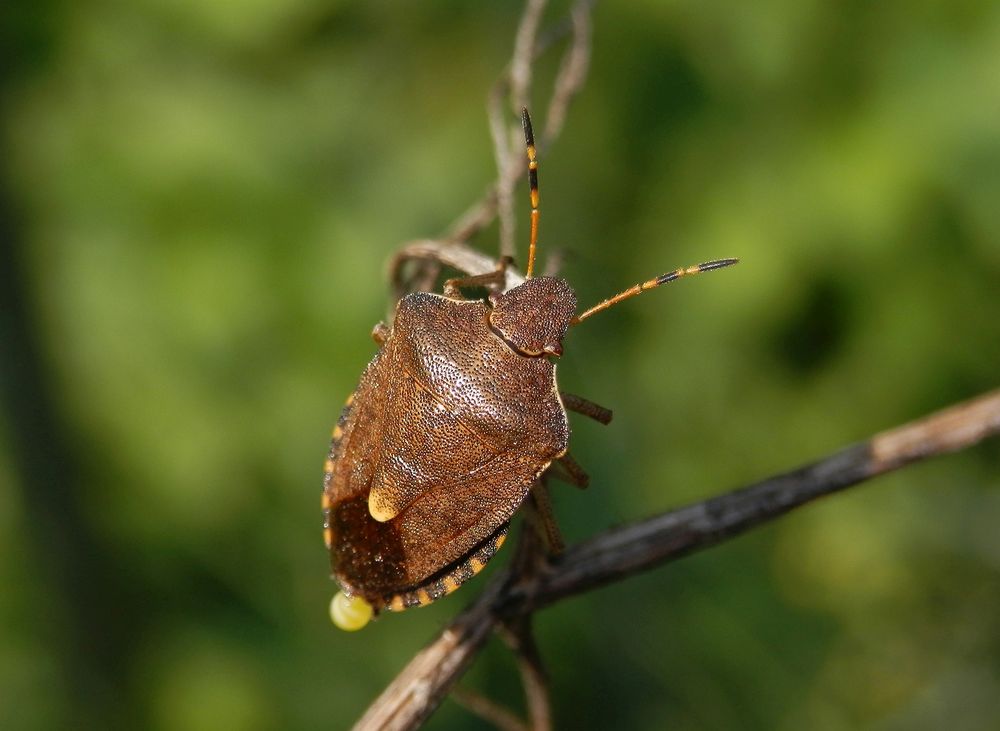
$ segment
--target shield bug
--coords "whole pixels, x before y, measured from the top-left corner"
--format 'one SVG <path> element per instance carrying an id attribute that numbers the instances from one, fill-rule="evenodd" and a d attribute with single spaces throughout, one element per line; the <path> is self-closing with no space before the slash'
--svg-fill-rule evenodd
<path id="1" fill-rule="evenodd" d="M 531 207 L 529 251 L 525 282 L 502 292 L 507 260 L 494 272 L 448 280 L 441 294 L 415 292 L 399 300 L 391 328 L 379 323 L 372 333 L 380 348 L 363 373 L 334 430 L 324 475 L 324 539 L 330 552 L 333 575 L 343 589 L 330 607 L 335 623 L 345 629 L 359 629 L 379 610 L 399 610 L 433 602 L 477 574 L 503 544 L 511 519 L 542 474 L 556 461 L 572 481 L 583 486 L 588 478 L 568 455 L 569 431 L 567 408 L 608 423 L 610 412 L 586 400 L 558 391 L 554 359 L 563 354 L 562 342 L 569 328 L 624 300 L 684 276 L 729 266 L 737 260 L 724 259 L 678 269 L 634 286 L 578 314 L 575 292 L 563 278 L 533 275 L 539 218 L 536 154 L 529 114 L 523 109 L 522 120 L 527 150 Z M 471 287 L 493 288 L 486 300 L 464 298 L 461 289 Z"/>

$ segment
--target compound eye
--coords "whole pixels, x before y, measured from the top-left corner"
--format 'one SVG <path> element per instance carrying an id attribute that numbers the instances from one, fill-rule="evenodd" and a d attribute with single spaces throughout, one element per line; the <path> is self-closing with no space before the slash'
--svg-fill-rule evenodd
<path id="1" fill-rule="evenodd" d="M 561 344 L 557 343 L 550 343 L 543 346 L 543 351 L 547 354 L 559 357 L 563 354 L 563 350 Z"/>

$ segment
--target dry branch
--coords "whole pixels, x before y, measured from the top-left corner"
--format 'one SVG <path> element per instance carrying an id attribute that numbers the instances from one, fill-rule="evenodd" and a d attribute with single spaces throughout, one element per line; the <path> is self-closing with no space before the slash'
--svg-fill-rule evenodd
<path id="1" fill-rule="evenodd" d="M 499 629 L 518 658 L 532 729 L 549 729 L 552 723 L 543 665 L 530 631 L 532 612 L 554 602 L 627 577 L 733 537 L 815 499 L 925 458 L 968 447 L 1000 431 L 1000 390 L 886 432 L 813 463 L 726 494 L 610 531 L 573 546 L 556 558 L 549 557 L 536 530 L 522 530 L 515 558 L 486 588 L 479 598 L 413 659 L 358 721 L 356 729 L 414 729 L 431 715 L 494 631 Z M 512 60 L 491 90 L 487 106 L 498 172 L 496 182 L 438 239 L 421 239 L 405 243 L 390 262 L 390 278 L 397 298 L 410 291 L 432 289 L 444 266 L 472 275 L 495 271 L 497 260 L 465 244 L 499 216 L 502 254 L 514 254 L 513 189 L 524 174 L 523 145 L 512 139 L 507 106 L 517 110 L 531 98 L 532 62 L 552 43 L 569 33 L 570 40 L 556 77 L 537 149 L 542 154 L 561 133 L 570 103 L 585 82 L 590 56 L 590 12 L 594 0 L 576 0 L 563 22 L 540 34 L 545 0 L 529 0 L 518 28 Z M 522 729 L 530 726 L 482 696 L 464 691 L 460 702 L 501 729 Z M 508 267 L 505 290 L 524 282 L 522 274 Z"/>
<path id="2" fill-rule="evenodd" d="M 561 61 L 549 101 L 542 133 L 537 139 L 538 154 L 541 158 L 562 132 L 569 106 L 584 84 L 589 67 L 591 33 L 590 13 L 595 0 L 578 0 L 571 6 L 567 18 L 539 35 L 540 20 L 545 4 L 544 0 L 529 0 L 518 27 L 513 54 L 504 72 L 490 90 L 487 102 L 489 124 L 498 171 L 496 179 L 478 200 L 456 219 L 441 238 L 414 241 L 404 245 L 391 262 L 389 274 L 396 300 L 409 291 L 431 289 L 440 271 L 440 264 L 423 255 L 406 256 L 411 247 L 424 248 L 430 243 L 441 249 L 466 243 L 495 220 L 500 219 L 500 254 L 515 257 L 513 191 L 519 180 L 527 178 L 523 142 L 517 125 L 510 129 L 505 120 L 518 118 L 520 107 L 529 105 L 533 62 L 557 41 L 569 33 L 570 41 Z M 406 271 L 407 264 L 415 261 L 418 265 Z M 462 270 L 468 273 L 483 273 L 478 270 Z M 447 263 L 446 254 L 439 260 Z"/>
<path id="3" fill-rule="evenodd" d="M 734 491 L 607 532 L 576 545 L 522 577 L 518 574 L 520 559 L 490 583 L 479 599 L 449 624 L 437 639 L 421 651 L 373 704 L 355 729 L 414 729 L 431 714 L 497 626 L 507 625 L 553 602 L 635 574 L 721 542 L 786 513 L 813 500 L 924 459 L 969 447 L 1000 432 L 1000 389 L 885 432 L 805 466 Z"/>

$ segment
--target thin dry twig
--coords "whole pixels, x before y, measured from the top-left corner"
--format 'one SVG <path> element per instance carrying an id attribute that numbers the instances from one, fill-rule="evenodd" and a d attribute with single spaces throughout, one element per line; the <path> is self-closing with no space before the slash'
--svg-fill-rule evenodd
<path id="1" fill-rule="evenodd" d="M 516 657 L 528 708 L 531 731 L 550 731 L 553 725 L 547 675 L 533 633 L 530 615 L 520 615 L 506 624 L 501 630 L 501 636 Z"/>
<path id="2" fill-rule="evenodd" d="M 506 83 L 495 84 L 488 101 L 488 113 L 497 166 L 497 200 L 499 220 L 500 255 L 513 258 L 516 252 L 515 239 L 515 219 L 513 201 L 513 192 L 520 168 L 518 163 L 517 146 L 513 144 L 510 128 L 505 122 L 503 99 L 508 89 L 514 110 L 529 106 L 534 53 L 537 37 L 547 0 L 528 0 L 516 33 L 513 54 L 507 71 L 503 79 Z"/>
<path id="3" fill-rule="evenodd" d="M 588 0 L 575 3 L 570 12 L 570 20 L 572 29 L 571 44 L 563 58 L 555 81 L 553 93 L 547 111 L 544 129 L 540 139 L 539 148 L 540 155 L 546 151 L 549 143 L 560 135 L 565 123 L 569 105 L 583 86 L 589 69 L 591 42 L 591 31 L 590 14 L 593 3 Z"/>
<path id="4" fill-rule="evenodd" d="M 548 679 L 532 628 L 531 615 L 526 614 L 517 616 L 498 627 L 498 633 L 515 657 L 521 677 L 530 722 L 526 724 L 510 711 L 489 699 L 468 689 L 457 687 L 451 691 L 451 697 L 469 710 L 503 731 L 550 731 L 553 727 Z M 521 541 L 518 553 L 519 569 L 511 572 L 521 581 L 526 581 L 531 573 L 541 567 L 544 562 L 537 559 L 542 555 L 530 541 Z"/>
<path id="5" fill-rule="evenodd" d="M 513 257 L 516 249 L 515 238 L 513 191 L 525 174 L 524 153 L 519 137 L 516 143 L 505 121 L 508 97 L 515 112 L 527 104 L 530 92 L 532 62 L 566 34 L 571 35 L 570 43 L 562 59 L 547 109 L 545 127 L 536 144 L 540 158 L 562 132 L 568 107 L 586 80 L 591 49 L 590 14 L 595 0 L 578 0 L 571 7 L 566 21 L 558 23 L 539 38 L 540 21 L 545 2 L 530 0 L 520 21 L 511 61 L 490 91 L 487 101 L 489 125 L 498 172 L 497 177 L 480 198 L 461 214 L 440 239 L 434 239 L 442 246 L 456 245 L 468 241 L 499 216 L 500 254 Z M 417 266 L 404 271 L 414 260 L 404 254 L 413 242 L 408 242 L 391 262 L 389 272 L 396 300 L 409 291 L 431 288 L 440 272 L 440 266 L 428 258 L 416 258 Z"/>
<path id="6" fill-rule="evenodd" d="M 540 27 L 542 15 L 547 4 L 547 0 L 528 0 L 515 37 L 514 49 L 509 69 L 509 74 L 512 104 L 515 111 L 528 106 L 533 72 L 533 64 L 536 41 Z"/>
<path id="7" fill-rule="evenodd" d="M 553 561 L 549 571 L 542 576 L 532 599 L 532 607 L 539 607 L 656 566 L 663 562 L 726 540 L 815 499 L 926 458 L 963 449 L 1000 432 L 1000 389 L 908 424 L 881 433 L 864 442 L 846 448 L 822 460 L 744 488 L 607 533 L 577 544 Z"/>
<path id="8" fill-rule="evenodd" d="M 472 713 L 483 719 L 502 731 L 529 731 L 529 727 L 512 712 L 480 694 L 476 692 L 463 687 L 455 687 L 450 694 L 450 698 L 458 703 Z"/>
<path id="9" fill-rule="evenodd" d="M 511 147 L 509 141 L 508 128 L 505 122 L 505 106 L 503 102 L 506 90 L 506 85 L 497 84 L 489 96 L 487 104 L 489 127 L 494 149 L 494 156 L 498 174 L 494 189 L 489 197 L 495 206 L 493 213 L 498 219 L 499 241 L 500 255 L 513 257 L 515 253 L 515 221 L 513 205 L 513 190 L 517 181 L 519 167 L 514 164 L 511 158 Z M 492 215 L 488 218 L 475 218 L 476 223 L 485 226 L 492 220 Z"/>
<path id="10" fill-rule="evenodd" d="M 355 729 L 413 729 L 429 716 L 496 627 L 562 599 L 629 576 L 727 540 L 816 499 L 924 459 L 964 449 L 1000 432 L 1000 389 L 884 432 L 805 466 L 735 491 L 610 531 L 571 547 L 562 555 L 546 562 L 526 582 L 518 579 L 517 560 L 490 583 L 481 596 L 408 664 L 358 723 Z M 535 532 L 522 531 L 524 537 Z"/>
<path id="11" fill-rule="evenodd" d="M 406 292 L 413 283 L 412 277 L 407 275 L 406 265 L 415 261 L 429 262 L 438 266 L 442 264 L 470 275 L 483 274 L 496 270 L 498 261 L 462 243 L 449 243 L 432 239 L 422 239 L 409 242 L 395 254 L 390 261 L 389 268 L 393 289 Z M 511 266 L 506 269 L 506 282 L 504 290 L 524 283 L 524 276 L 515 267 Z"/>
<path id="12" fill-rule="evenodd" d="M 530 626 L 532 612 L 557 601 L 621 579 L 728 539 L 818 498 L 919 460 L 970 446 L 1000 431 L 1000 394 L 999 390 L 879 435 L 811 464 L 741 489 L 608 532 L 580 543 L 554 558 L 546 553 L 539 531 L 522 529 L 514 560 L 492 580 L 477 600 L 450 623 L 439 637 L 417 654 L 357 723 L 355 729 L 414 729 L 430 716 L 496 629 L 516 653 L 533 730 L 550 729 L 552 724 L 547 682 Z M 397 298 L 409 291 L 431 288 L 444 265 L 472 275 L 495 271 L 498 261 L 464 244 L 500 216 L 501 254 L 512 255 L 514 247 L 512 191 L 523 172 L 522 155 L 505 124 L 505 100 L 511 99 L 515 111 L 530 98 L 531 63 L 556 39 L 569 32 L 572 38 L 560 64 L 538 145 L 540 153 L 561 133 L 569 106 L 586 78 L 590 55 L 590 11 L 594 0 L 576 0 L 566 22 L 538 36 L 545 0 L 528 0 L 508 68 L 490 91 L 488 110 L 498 172 L 496 182 L 450 228 L 445 238 L 408 241 L 390 262 L 390 274 Z M 460 701 L 489 722 L 512 731 L 527 728 L 515 715 L 477 694 L 462 691 Z M 513 267 L 507 269 L 506 289 L 525 281 Z"/>

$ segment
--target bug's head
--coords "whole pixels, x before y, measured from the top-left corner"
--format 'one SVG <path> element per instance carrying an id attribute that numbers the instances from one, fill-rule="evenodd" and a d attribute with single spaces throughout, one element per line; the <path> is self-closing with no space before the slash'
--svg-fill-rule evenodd
<path id="1" fill-rule="evenodd" d="M 562 354 L 562 341 L 576 312 L 577 302 L 575 293 L 565 280 L 553 277 L 535 277 L 506 292 L 491 294 L 489 298 L 492 308 L 488 318 L 494 331 L 520 353 L 531 356 L 539 356 L 545 354 L 558 356 Z"/>

